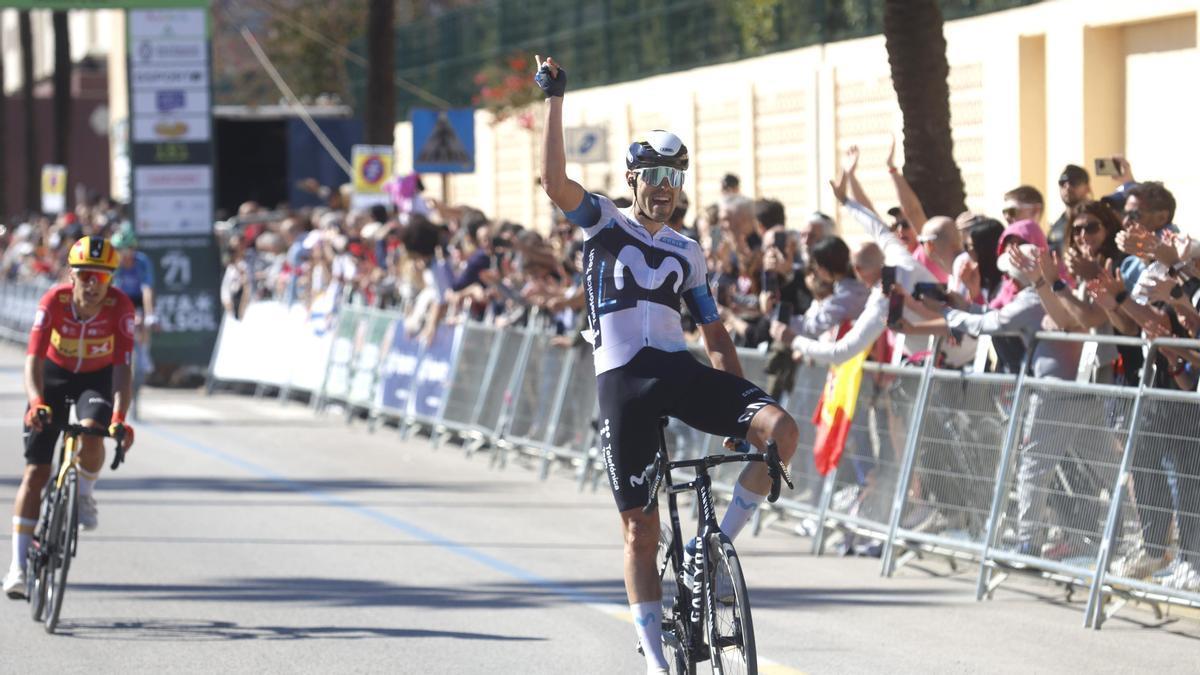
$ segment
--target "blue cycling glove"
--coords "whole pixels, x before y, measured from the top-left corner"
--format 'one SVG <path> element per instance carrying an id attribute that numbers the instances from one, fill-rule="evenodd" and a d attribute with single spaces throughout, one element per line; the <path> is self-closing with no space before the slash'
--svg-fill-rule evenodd
<path id="1" fill-rule="evenodd" d="M 565 70 L 559 66 L 556 78 L 550 75 L 550 69 L 548 65 L 542 65 L 535 75 L 534 80 L 537 85 L 545 92 L 548 97 L 563 97 L 565 93 L 567 79 Z"/>

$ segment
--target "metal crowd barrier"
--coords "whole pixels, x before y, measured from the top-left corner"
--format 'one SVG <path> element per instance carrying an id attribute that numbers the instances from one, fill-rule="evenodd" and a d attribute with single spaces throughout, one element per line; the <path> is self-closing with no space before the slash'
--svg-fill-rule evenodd
<path id="1" fill-rule="evenodd" d="M 0 285 L 0 338 L 20 344 L 26 344 L 34 320 L 39 300 L 54 283 L 50 281 L 18 282 L 3 281 Z"/>
<path id="2" fill-rule="evenodd" d="M 1109 385 L 1020 375 L 969 373 L 935 368 L 931 359 L 922 367 L 867 363 L 847 446 L 837 470 L 822 478 L 814 468 L 812 414 L 826 381 L 826 367 L 799 366 L 794 389 L 780 402 L 800 422 L 801 440 L 791 468 L 797 490 L 763 512 L 754 527 L 784 525 L 812 538 L 817 555 L 839 536 L 842 549 L 880 556 L 885 576 L 916 556 L 935 555 L 978 565 L 977 599 L 988 598 L 1011 573 L 1034 573 L 1072 587 L 1089 589 L 1084 624 L 1096 628 L 1129 600 L 1200 606 L 1200 422 L 1198 393 L 1152 388 L 1153 368 L 1147 366 L 1140 388 Z M 588 347 L 559 347 L 539 324 L 503 329 L 471 321 L 441 327 L 429 344 L 407 334 L 400 314 L 344 306 L 329 331 L 320 386 L 311 389 L 318 408 L 336 401 L 353 410 L 367 410 L 371 420 L 394 418 L 403 434 L 425 430 L 437 445 L 454 438 L 470 453 L 488 448 L 493 466 L 504 467 L 511 455 L 532 460 L 544 480 L 556 466 L 571 468 L 581 487 L 598 485 L 606 471 L 596 444 L 596 382 Z M 1154 341 L 1086 335 L 1038 334 L 1037 340 L 1147 347 L 1149 365 L 1163 347 L 1200 348 L 1200 341 Z M 721 451 L 721 441 L 674 423 L 667 428 L 672 451 L 686 457 Z M 764 386 L 766 354 L 738 349 L 746 378 Z M 218 349 L 253 349 L 254 326 L 240 325 Z M 736 469 L 713 477 L 718 494 L 728 500 Z M 232 359 L 242 377 L 255 364 Z M 277 374 L 258 374 L 278 387 Z"/>

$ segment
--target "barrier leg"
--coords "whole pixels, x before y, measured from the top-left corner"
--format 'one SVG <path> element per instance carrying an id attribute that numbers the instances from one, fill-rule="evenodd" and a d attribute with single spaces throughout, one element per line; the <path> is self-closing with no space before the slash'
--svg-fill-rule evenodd
<path id="1" fill-rule="evenodd" d="M 1028 369 L 1036 344 L 1036 339 L 1027 347 L 1017 379 L 1012 407 L 1000 458 L 995 473 L 995 486 L 984 539 L 976 590 L 976 601 L 982 600 L 989 590 L 993 565 L 989 560 L 989 555 L 999 533 L 1000 514 L 1006 495 L 1007 478 L 1013 455 L 1016 451 L 1017 439 L 1022 421 L 1021 413 Z"/>
<path id="2" fill-rule="evenodd" d="M 836 472 L 836 468 L 828 473 L 823 480 L 822 491 L 819 501 L 816 530 L 813 541 L 812 550 L 813 555 L 818 556 L 823 554 L 827 524 L 826 519 L 834 491 Z"/>
<path id="3" fill-rule="evenodd" d="M 1131 420 L 1121 461 L 1106 517 L 1104 534 L 1099 547 L 1095 571 L 1085 610 L 1084 627 L 1099 630 L 1105 618 L 1103 595 L 1104 579 L 1110 562 L 1119 519 L 1124 490 L 1131 480 L 1131 466 L 1137 432 L 1140 426 L 1143 400 L 1148 383 L 1148 376 L 1154 362 L 1156 349 L 1151 345 L 1131 412 Z"/>
<path id="4" fill-rule="evenodd" d="M 895 569 L 895 543 L 906 497 L 911 484 L 912 475 L 915 467 L 915 457 L 920 444 L 920 431 L 927 408 L 930 395 L 934 358 L 928 358 L 912 412 L 907 435 L 900 474 L 898 478 L 889 520 L 888 532 L 883 546 L 881 575 L 891 577 Z M 932 345 L 931 354 L 937 354 L 940 341 L 931 339 Z"/>

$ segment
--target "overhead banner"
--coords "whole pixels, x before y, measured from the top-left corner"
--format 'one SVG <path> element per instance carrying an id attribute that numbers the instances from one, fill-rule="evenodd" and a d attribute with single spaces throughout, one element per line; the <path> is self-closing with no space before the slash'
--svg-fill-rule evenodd
<path id="1" fill-rule="evenodd" d="M 140 245 L 156 264 L 156 311 L 162 328 L 153 341 L 153 357 L 158 364 L 206 365 L 217 336 L 222 311 L 219 299 L 221 263 L 213 236 L 214 182 L 213 178 L 211 64 L 207 8 L 172 9 L 163 7 L 197 6 L 193 3 L 155 3 L 153 9 L 131 9 L 128 13 L 129 122 L 128 129 L 132 214 Z M 128 7 L 146 7 L 141 3 L 128 3 Z"/>
<path id="2" fill-rule="evenodd" d="M 392 176 L 394 149 L 390 146 L 366 145 L 353 145 L 352 150 L 352 162 L 354 171 L 353 184 L 352 209 L 364 210 L 376 205 L 388 206 L 391 200 L 384 190 L 384 185 Z"/>

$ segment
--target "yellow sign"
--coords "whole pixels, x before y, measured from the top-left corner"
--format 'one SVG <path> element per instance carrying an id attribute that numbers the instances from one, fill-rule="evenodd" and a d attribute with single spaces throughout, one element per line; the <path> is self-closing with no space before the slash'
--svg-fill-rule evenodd
<path id="1" fill-rule="evenodd" d="M 352 158 L 354 173 L 352 207 L 358 209 L 363 209 L 378 204 L 387 205 L 389 201 L 383 185 L 392 178 L 393 160 L 393 150 L 390 146 L 356 145 L 352 149 Z"/>
<path id="2" fill-rule="evenodd" d="M 67 176 L 66 167 L 61 165 L 48 164 L 43 166 L 42 173 L 42 188 L 41 192 L 42 206 L 42 212 L 46 214 L 62 214 L 66 209 L 66 188 Z"/>

